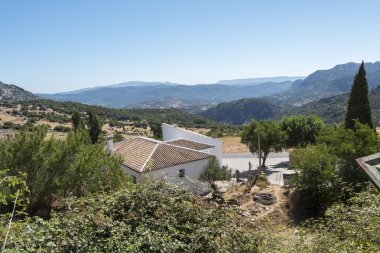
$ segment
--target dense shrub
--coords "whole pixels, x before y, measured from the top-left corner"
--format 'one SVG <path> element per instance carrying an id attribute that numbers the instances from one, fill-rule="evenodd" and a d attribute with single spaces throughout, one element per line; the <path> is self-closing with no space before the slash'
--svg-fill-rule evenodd
<path id="1" fill-rule="evenodd" d="M 62 126 L 63 125 L 59 125 L 55 127 L 54 126 L 54 131 L 61 132 L 68 132 L 72 129 L 70 127 Z"/>
<path id="2" fill-rule="evenodd" d="M 27 209 L 29 215 L 39 215 L 44 217 L 48 217 L 52 208 L 53 203 L 58 199 L 70 196 L 76 196 L 81 197 L 92 193 L 118 189 L 127 180 L 127 176 L 121 171 L 119 159 L 107 155 L 102 144 L 91 145 L 87 131 L 70 132 L 65 140 L 59 140 L 52 138 L 46 138 L 47 131 L 46 127 L 37 127 L 31 132 L 22 131 L 13 138 L 9 138 L 5 140 L 0 140 L 0 170 L 7 170 L 7 176 L 16 176 L 21 173 L 25 174 L 27 188 L 29 192 L 26 196 L 28 198 Z"/>
<path id="3" fill-rule="evenodd" d="M 162 182 L 144 182 L 111 195 L 96 195 L 79 199 L 72 199 L 67 202 L 63 212 L 54 214 L 51 220 L 32 219 L 27 222 L 16 224 L 11 232 L 8 249 L 17 251 L 40 252 L 279 252 L 281 245 L 265 227 L 257 227 L 254 223 L 246 221 L 233 210 L 228 208 L 222 208 L 208 207 L 201 203 L 194 195 Z"/>
<path id="4" fill-rule="evenodd" d="M 341 203 L 336 204 L 329 208 L 325 214 L 325 218 L 316 220 L 309 220 L 306 224 L 306 228 L 300 231 L 301 239 L 294 252 L 354 252 L 358 253 L 363 252 L 380 252 L 380 196 L 379 192 L 364 191 L 351 198 L 346 205 Z"/>

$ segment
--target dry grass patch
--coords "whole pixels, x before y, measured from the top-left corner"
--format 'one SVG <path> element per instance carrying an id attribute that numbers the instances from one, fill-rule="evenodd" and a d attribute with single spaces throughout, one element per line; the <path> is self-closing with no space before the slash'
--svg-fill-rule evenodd
<path id="1" fill-rule="evenodd" d="M 222 149 L 223 153 L 251 153 L 246 145 L 241 143 L 241 137 L 237 136 L 238 137 L 232 136 L 228 136 L 219 138 L 223 143 L 222 145 Z"/>

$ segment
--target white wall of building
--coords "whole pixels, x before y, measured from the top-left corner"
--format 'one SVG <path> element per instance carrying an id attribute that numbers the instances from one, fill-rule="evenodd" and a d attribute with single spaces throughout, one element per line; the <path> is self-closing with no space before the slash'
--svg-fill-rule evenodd
<path id="1" fill-rule="evenodd" d="M 203 159 L 205 160 L 200 160 L 187 163 L 174 166 L 162 169 L 152 171 L 148 173 L 148 177 L 152 177 L 154 179 L 158 179 L 166 176 L 169 177 L 178 177 L 180 168 L 181 169 L 185 169 L 185 176 L 189 177 L 193 179 L 198 180 L 199 176 L 205 165 L 207 165 L 208 161 L 207 159 Z"/>
<path id="2" fill-rule="evenodd" d="M 135 177 L 137 183 L 138 182 L 140 181 L 141 174 L 138 172 L 127 167 L 123 165 L 121 165 L 121 166 L 124 171 L 124 172 L 133 177 Z"/>
<path id="3" fill-rule="evenodd" d="M 193 179 L 198 180 L 200 174 L 204 167 L 208 163 L 208 159 L 204 159 L 174 166 L 162 169 L 152 171 L 145 174 L 148 178 L 157 179 L 159 179 L 165 177 L 178 177 L 179 175 L 179 170 L 181 169 L 185 169 L 185 176 L 189 177 Z M 133 176 L 136 178 L 136 182 L 140 182 L 141 174 L 123 165 L 122 166 L 123 170 L 129 175 Z"/>
<path id="4" fill-rule="evenodd" d="M 214 148 L 203 150 L 203 152 L 210 152 L 212 155 L 213 153 L 222 165 L 222 141 L 206 136 L 184 129 L 174 126 L 176 125 L 171 125 L 163 123 L 162 125 L 163 137 L 163 141 L 167 141 L 179 139 L 185 139 L 208 144 L 215 146 Z"/>

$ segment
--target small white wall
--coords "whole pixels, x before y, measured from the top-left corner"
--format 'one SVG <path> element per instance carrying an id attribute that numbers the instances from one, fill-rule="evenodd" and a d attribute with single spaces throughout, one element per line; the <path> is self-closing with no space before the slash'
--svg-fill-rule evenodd
<path id="1" fill-rule="evenodd" d="M 185 169 L 185 176 L 186 176 L 193 179 L 198 180 L 199 176 L 205 165 L 207 165 L 208 161 L 207 159 L 203 159 L 205 160 L 200 160 L 183 164 L 178 165 L 162 169 L 152 171 L 147 174 L 148 177 L 152 177 L 154 179 L 159 179 L 166 176 L 169 177 L 178 177 L 179 175 L 179 170 L 181 169 Z"/>
<path id="2" fill-rule="evenodd" d="M 163 140 L 163 141 L 167 141 L 179 139 L 185 139 L 190 140 L 215 146 L 214 148 L 206 149 L 208 150 L 203 150 L 203 152 L 209 152 L 212 154 L 214 154 L 219 161 L 220 165 L 222 164 L 222 141 L 187 130 L 164 123 L 162 124 Z"/>
<path id="3" fill-rule="evenodd" d="M 124 171 L 126 173 L 131 176 L 134 176 L 136 178 L 136 182 L 139 182 L 140 180 L 141 174 L 137 172 L 136 171 L 129 168 L 123 165 L 121 165 L 121 167 Z"/>

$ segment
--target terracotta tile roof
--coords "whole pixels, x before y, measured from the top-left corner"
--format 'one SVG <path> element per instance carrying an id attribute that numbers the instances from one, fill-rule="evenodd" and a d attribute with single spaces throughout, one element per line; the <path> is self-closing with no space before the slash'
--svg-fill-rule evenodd
<path id="1" fill-rule="evenodd" d="M 188 148 L 178 146 L 148 138 L 140 137 L 134 137 L 114 144 L 114 153 L 121 156 L 123 165 L 136 171 L 140 172 L 149 167 L 149 169 L 154 170 L 161 169 L 194 161 L 207 159 L 213 155 Z"/>
<path id="2" fill-rule="evenodd" d="M 122 164 L 136 171 L 140 172 L 143 167 L 155 148 L 158 144 L 157 142 L 149 141 L 145 139 L 139 138 L 130 138 L 114 144 L 114 153 L 120 155 L 123 161 Z"/>
<path id="3" fill-rule="evenodd" d="M 202 150 L 215 147 L 214 145 L 193 141 L 184 139 L 177 139 L 175 140 L 165 141 L 165 143 L 172 144 L 172 145 L 184 147 L 196 150 Z"/>

